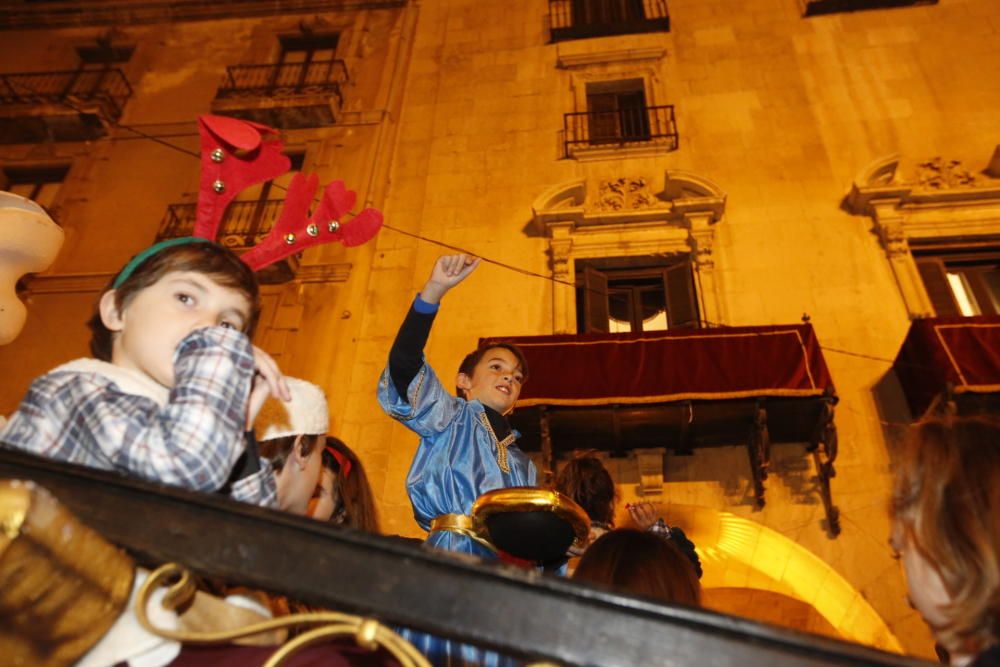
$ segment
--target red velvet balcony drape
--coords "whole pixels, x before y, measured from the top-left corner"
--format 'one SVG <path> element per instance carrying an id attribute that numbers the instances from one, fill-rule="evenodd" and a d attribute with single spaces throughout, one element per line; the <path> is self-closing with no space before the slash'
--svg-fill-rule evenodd
<path id="1" fill-rule="evenodd" d="M 922 416 L 935 398 L 951 383 L 956 394 L 1000 392 L 1000 316 L 972 317 L 928 318 L 914 321 L 896 359 L 893 367 L 902 386 L 914 418 Z"/>
<path id="2" fill-rule="evenodd" d="M 522 391 L 518 406 L 547 405 L 580 406 L 618 404 L 645 404 L 695 399 L 704 400 L 775 396 L 818 396 L 834 386 L 811 324 L 782 326 L 739 327 L 624 334 L 595 334 L 492 338 L 483 340 L 516 342 L 523 350 L 529 365 L 530 376 Z"/>

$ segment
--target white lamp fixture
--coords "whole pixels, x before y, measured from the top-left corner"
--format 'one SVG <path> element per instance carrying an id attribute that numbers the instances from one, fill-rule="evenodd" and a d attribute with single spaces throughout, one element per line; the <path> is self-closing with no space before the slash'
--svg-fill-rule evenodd
<path id="1" fill-rule="evenodd" d="M 14 340 L 23 328 L 26 318 L 26 307 L 16 295 L 16 283 L 25 274 L 43 271 L 53 263 L 64 240 L 64 232 L 37 203 L 13 193 L 0 191 L 0 345 L 7 344 Z"/>

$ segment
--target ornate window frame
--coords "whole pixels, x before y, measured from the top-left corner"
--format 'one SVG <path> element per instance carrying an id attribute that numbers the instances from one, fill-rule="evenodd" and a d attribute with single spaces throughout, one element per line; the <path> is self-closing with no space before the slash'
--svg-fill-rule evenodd
<path id="1" fill-rule="evenodd" d="M 684 171 L 667 171 L 664 176 L 664 189 L 653 194 L 648 177 L 630 176 L 590 183 L 585 179 L 569 181 L 551 187 L 539 196 L 532 205 L 532 223 L 550 240 L 548 249 L 553 276 L 553 328 L 555 334 L 576 333 L 575 262 L 582 259 L 670 254 L 688 254 L 692 259 L 701 322 L 710 324 L 727 322 L 715 267 L 715 225 L 724 217 L 726 194 L 708 179 Z"/>
<path id="2" fill-rule="evenodd" d="M 918 163 L 912 172 L 900 168 L 902 157 L 894 154 L 875 161 L 857 176 L 845 201 L 846 208 L 852 213 L 871 217 L 892 269 L 910 318 L 933 317 L 935 312 L 910 248 L 910 242 L 950 238 L 1000 237 L 1000 146 L 997 146 L 989 164 L 981 173 L 974 173 L 962 167 L 959 160 L 947 160 L 937 157 Z"/>

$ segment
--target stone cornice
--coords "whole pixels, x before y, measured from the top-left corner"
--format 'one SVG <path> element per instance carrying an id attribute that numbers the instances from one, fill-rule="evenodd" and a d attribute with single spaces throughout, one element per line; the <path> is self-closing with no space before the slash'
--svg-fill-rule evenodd
<path id="1" fill-rule="evenodd" d="M 114 1 L 110 2 L 66 1 L 60 2 L 33 3 L 4 2 L 0 14 L 0 30 L 71 27 L 76 26 L 129 25 L 168 22 L 210 20 L 259 16 L 280 16 L 299 13 L 323 13 L 367 9 L 385 9 L 405 6 L 408 0 L 283 0 L 279 2 L 272 0 L 232 0 L 225 2 L 209 0 L 164 0 L 145 2 Z"/>
<path id="2" fill-rule="evenodd" d="M 993 173 L 1000 151 L 999 146 L 990 164 L 984 172 L 974 173 L 962 168 L 958 160 L 947 161 L 937 158 L 918 164 L 918 174 L 902 174 L 900 167 L 901 157 L 897 155 L 888 156 L 872 163 L 856 177 L 845 200 L 846 209 L 855 214 L 873 216 L 884 215 L 890 210 L 918 213 L 930 209 L 953 209 L 963 207 L 971 207 L 982 210 L 1000 206 L 1000 178 L 996 178 Z"/>
<path id="3" fill-rule="evenodd" d="M 619 62 L 630 62 L 648 60 L 658 60 L 666 56 L 666 50 L 661 47 L 640 48 L 624 49 L 585 53 L 560 53 L 557 57 L 557 68 L 568 69 L 592 65 Z"/>

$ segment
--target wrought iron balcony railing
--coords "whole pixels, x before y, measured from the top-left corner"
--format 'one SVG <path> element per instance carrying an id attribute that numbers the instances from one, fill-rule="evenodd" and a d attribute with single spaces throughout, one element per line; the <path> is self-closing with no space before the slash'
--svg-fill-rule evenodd
<path id="1" fill-rule="evenodd" d="M 78 105 L 99 104 L 102 112 L 115 121 L 120 117 L 125 104 L 133 92 L 122 71 L 116 67 L 103 69 L 0 74 L 0 106 L 59 104 Z"/>
<path id="2" fill-rule="evenodd" d="M 663 31 L 668 32 L 670 28 L 670 22 L 666 0 L 549 0 L 551 38 L 553 42 L 574 39 L 612 35 Z"/>
<path id="3" fill-rule="evenodd" d="M 253 97 L 288 97 L 300 95 L 331 94 L 337 98 L 339 108 L 342 103 L 341 86 L 348 81 L 348 73 L 344 61 L 336 59 L 303 63 L 289 63 L 242 65 L 229 66 L 223 81 L 217 92 L 216 98 Z"/>
<path id="4" fill-rule="evenodd" d="M 254 245 L 268 234 L 280 214 L 284 199 L 269 199 L 253 201 L 235 201 L 230 203 L 222 220 L 219 235 L 219 242 L 230 248 L 247 248 Z M 193 232 L 196 216 L 196 204 L 170 204 L 159 229 L 157 240 L 190 236 Z"/>
<path id="5" fill-rule="evenodd" d="M 677 150 L 679 136 L 676 125 L 673 105 L 627 108 L 614 111 L 564 113 L 565 155 L 569 157 L 582 150 L 604 147 L 658 146 L 670 150 Z"/>

